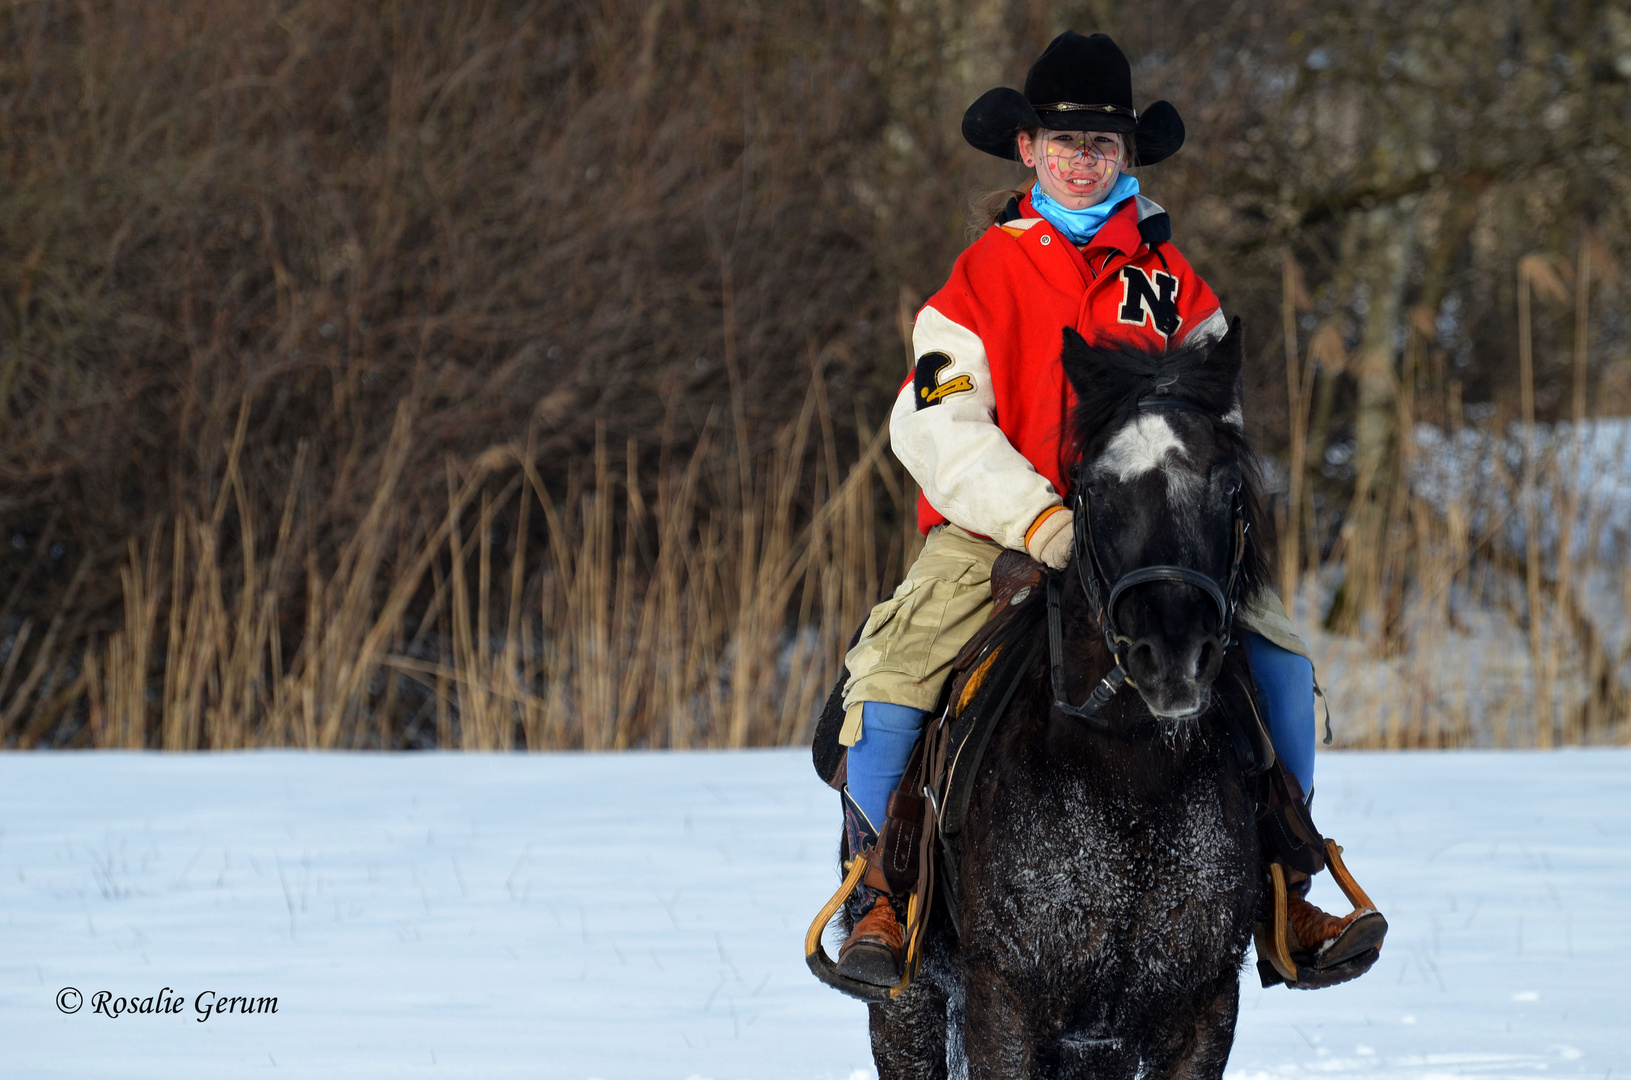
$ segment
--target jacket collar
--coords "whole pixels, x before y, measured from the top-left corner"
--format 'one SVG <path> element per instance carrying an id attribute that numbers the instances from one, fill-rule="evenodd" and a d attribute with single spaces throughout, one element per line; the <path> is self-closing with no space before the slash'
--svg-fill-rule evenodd
<path id="1" fill-rule="evenodd" d="M 1134 196 L 1123 201 L 1087 243 L 1086 250 L 1101 248 L 1115 249 L 1124 255 L 1131 255 L 1148 240 L 1164 240 L 1168 236 L 1146 237 L 1142 219 L 1158 214 L 1164 223 L 1166 217 L 1165 211 L 1152 201 L 1142 196 Z M 1041 219 L 1028 194 L 1018 205 L 1021 217 Z M 1053 228 L 1042 219 L 1049 229 Z"/>
<path id="2" fill-rule="evenodd" d="M 1154 246 L 1173 239 L 1173 220 L 1155 199 L 1134 195 L 1122 203 L 1088 243 L 1088 251 L 1098 248 L 1113 248 L 1124 255 L 1133 255 L 1140 245 Z M 1031 196 L 1027 195 L 1016 204 L 1010 202 L 1015 219 L 1037 219 L 1047 226 L 1047 222 L 1031 203 Z"/>
<path id="3" fill-rule="evenodd" d="M 1143 243 L 1137 225 L 1137 197 L 1126 200 L 1117 208 L 1087 243 L 1088 251 L 1097 248 L 1114 248 L 1125 256 L 1134 253 Z"/>

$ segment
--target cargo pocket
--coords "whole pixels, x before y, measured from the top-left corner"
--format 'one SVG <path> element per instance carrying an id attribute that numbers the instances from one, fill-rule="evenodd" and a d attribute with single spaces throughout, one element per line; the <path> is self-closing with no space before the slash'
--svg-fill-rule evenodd
<path id="1" fill-rule="evenodd" d="M 943 582 L 949 600 L 940 616 L 938 630 L 927 653 L 929 665 L 924 677 L 933 682 L 937 691 L 957 655 L 989 618 L 992 608 L 989 564 L 974 562 L 969 564 L 955 580 Z"/>
<path id="2" fill-rule="evenodd" d="M 846 657 L 846 666 L 851 674 L 850 685 L 883 674 L 898 676 L 907 682 L 914 682 L 930 671 L 931 655 L 949 604 L 957 588 L 955 583 L 930 577 L 904 580 L 893 596 L 874 607 L 855 646 Z"/>
<path id="3" fill-rule="evenodd" d="M 850 674 L 849 685 L 880 670 L 883 658 L 887 654 L 888 636 L 898 631 L 899 613 L 908 596 L 903 586 L 896 594 L 873 607 L 855 644 L 845 656 L 845 666 Z"/>
<path id="4" fill-rule="evenodd" d="M 912 575 L 897 588 L 896 593 L 873 609 L 854 648 L 845 657 L 850 676 L 843 691 L 847 707 L 868 699 L 928 710 L 934 708 L 952 659 L 978 628 L 990 611 L 989 560 L 956 548 L 976 546 L 973 540 L 962 544 L 954 533 L 949 544 L 937 529 L 912 570 Z"/>
<path id="5" fill-rule="evenodd" d="M 900 604 L 879 636 L 881 648 L 877 669 L 896 672 L 914 680 L 923 679 L 930 670 L 935 649 L 949 607 L 958 589 L 957 583 L 936 578 L 910 582 L 911 589 L 900 597 Z"/>

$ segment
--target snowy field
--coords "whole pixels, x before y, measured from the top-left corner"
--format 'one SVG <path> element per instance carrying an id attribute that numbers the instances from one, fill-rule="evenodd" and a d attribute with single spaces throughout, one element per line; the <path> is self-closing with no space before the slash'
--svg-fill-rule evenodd
<path id="1" fill-rule="evenodd" d="M 226 755 L 0 754 L 0 1077 L 189 1079 L 292 1075 L 322 1077 L 870 1078 L 865 1008 L 819 985 L 804 969 L 800 943 L 807 920 L 836 884 L 837 798 L 815 779 L 805 751 L 716 754 L 358 756 L 271 752 Z M 1324 754 L 1317 783 L 1319 820 L 1388 915 L 1393 929 L 1379 965 L 1358 983 L 1315 993 L 1260 989 L 1248 973 L 1231 1077 L 1631 1077 L 1631 752 L 1554 753 Z M 110 1017 L 93 1012 L 97 993 L 146 999 L 164 991 L 181 1012 Z M 197 1013 L 216 997 L 277 998 L 275 1013 Z"/>

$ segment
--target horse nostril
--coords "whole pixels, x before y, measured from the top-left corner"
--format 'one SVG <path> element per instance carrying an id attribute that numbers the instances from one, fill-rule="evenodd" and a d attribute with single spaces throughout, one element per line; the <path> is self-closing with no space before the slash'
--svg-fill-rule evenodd
<path id="1" fill-rule="evenodd" d="M 1214 639 L 1207 639 L 1202 642 L 1197 654 L 1196 667 L 1196 680 L 1202 682 L 1209 682 L 1214 679 L 1221 668 L 1223 650 L 1219 642 Z"/>
<path id="2" fill-rule="evenodd" d="M 1134 644 L 1128 652 L 1126 663 L 1126 669 L 1135 682 L 1141 679 L 1147 680 L 1158 673 L 1158 665 L 1154 648 L 1149 642 L 1141 641 Z"/>

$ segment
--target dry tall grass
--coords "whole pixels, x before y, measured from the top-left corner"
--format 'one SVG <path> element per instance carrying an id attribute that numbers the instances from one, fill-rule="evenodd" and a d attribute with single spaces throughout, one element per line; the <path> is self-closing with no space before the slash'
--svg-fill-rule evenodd
<path id="1" fill-rule="evenodd" d="M 472 750 L 780 745 L 804 738 L 855 625 L 916 554 L 917 534 L 883 526 L 876 515 L 881 490 L 904 522 L 914 495 L 886 454 L 886 430 L 871 434 L 858 461 L 841 465 L 821 360 L 814 356 L 801 412 L 761 455 L 735 453 L 735 437 L 716 415 L 689 456 L 660 465 L 654 503 L 646 503 L 635 441 L 615 450 L 601 438 L 588 468 L 572 471 L 564 488 L 552 491 L 536 467 L 536 447 L 494 447 L 466 468 L 447 460 L 445 512 L 435 520 L 419 521 L 395 501 L 415 424 L 408 407 L 398 411 L 382 473 L 361 524 L 326 575 L 313 542 L 296 527 L 304 459 L 297 459 L 271 549 L 263 550 L 236 464 L 243 449 L 245 406 L 229 456 L 227 484 L 207 514 L 186 514 L 130 544 L 122 572 L 125 625 L 79 652 L 60 645 L 54 623 L 15 690 L 10 687 L 32 628 L 26 621 L 11 643 L 0 683 L 0 744 L 184 749 L 295 745 L 318 749 L 438 744 Z M 291 582 L 305 583 L 303 633 L 279 625 Z"/>
<path id="2" fill-rule="evenodd" d="M 1582 236 L 1576 264 L 1536 254 L 1518 264 L 1520 401 L 1517 416 L 1499 411 L 1474 428 L 1467 428 L 1455 384 L 1442 384 L 1434 401 L 1425 372 L 1408 364 L 1399 388 L 1393 484 L 1379 548 L 1357 544 L 1350 519 L 1323 560 L 1316 545 L 1286 545 L 1285 581 L 1304 596 L 1301 611 L 1335 711 L 1338 744 L 1363 747 L 1548 746 L 1631 741 L 1631 537 L 1624 532 L 1631 501 L 1631 423 L 1602 427 L 1589 417 L 1587 393 L 1591 254 L 1596 246 Z M 1536 292 L 1575 311 L 1570 422 L 1547 428 L 1537 423 L 1532 310 Z M 1303 462 L 1309 398 L 1295 380 L 1313 375 L 1298 362 L 1294 333 L 1288 331 L 1288 369 L 1294 405 L 1292 461 Z M 1334 635 L 1321 626 L 1322 607 L 1337 586 L 1363 588 L 1346 600 L 1361 613 L 1354 633 Z M 1432 320 L 1416 319 L 1405 356 L 1419 358 Z M 1312 531 L 1312 510 L 1302 507 L 1304 528 L 1284 530 L 1298 536 Z M 1296 508 L 1300 474 L 1293 474 L 1289 505 Z"/>
<path id="3" fill-rule="evenodd" d="M 448 656 L 415 656 L 415 663 L 454 664 L 453 651 L 476 664 L 483 632 L 445 614 L 455 596 L 479 606 L 481 528 L 547 534 L 542 508 L 521 509 L 519 450 L 507 472 L 483 456 L 493 444 L 530 449 L 533 495 L 623 490 L 617 477 L 592 475 L 599 435 L 625 473 L 663 471 L 656 454 L 690 455 L 712 404 L 736 403 L 711 445 L 743 454 L 756 489 L 729 496 L 767 527 L 797 530 L 812 501 L 806 480 L 779 527 L 756 463 L 803 404 L 810 343 L 823 350 L 837 422 L 823 433 L 835 458 L 853 459 L 856 405 L 896 374 L 872 363 L 880 339 L 896 354 L 891 300 L 861 255 L 875 224 L 849 207 L 847 177 L 866 168 L 845 150 L 876 119 L 857 105 L 865 77 L 842 48 L 855 15 L 823 4 L 752 5 L 612 0 L 386 4 L 183 0 L 162 9 L 132 0 L 0 4 L 0 741 L 225 745 L 285 738 L 315 745 L 389 742 L 403 718 L 359 717 L 359 701 L 418 709 L 408 686 L 395 696 L 373 657 L 405 653 L 396 624 L 412 613 L 407 641 L 447 641 Z M 671 550 L 636 520 L 640 549 L 574 561 L 572 574 L 618 573 Z M 474 706 L 470 684 L 436 695 L 422 720 Z M 709 470 L 696 479 L 694 513 L 733 490 Z M 752 540 L 740 520 L 710 542 L 732 556 Z M 448 522 L 447 460 L 468 519 Z M 487 641 L 501 641 L 510 618 L 501 594 Z M 565 590 L 549 602 L 591 610 L 589 593 Z M 626 519 L 592 521 L 617 547 Z M 624 447 L 637 438 L 644 458 L 624 467 Z M 750 556 L 757 575 L 783 555 Z M 450 548 L 472 552 L 468 580 Z M 581 506 L 554 511 L 576 528 Z"/>
<path id="4" fill-rule="evenodd" d="M 911 492 L 871 425 L 900 374 L 896 318 L 945 278 L 969 188 L 1014 183 L 1016 171 L 963 146 L 956 121 L 972 96 L 1020 71 L 1062 24 L 1091 28 L 1071 5 L 764 4 L 710 0 L 476 0 L 462 4 L 216 0 L 39 0 L 0 8 L 0 539 L 0 746 L 559 746 L 726 745 L 794 739 L 865 605 L 892 585 L 912 549 Z M 1184 153 L 1141 176 L 1174 215 L 1183 249 L 1253 328 L 1271 326 L 1279 294 L 1303 289 L 1270 235 L 1305 252 L 1337 251 L 1357 210 L 1434 190 L 1481 222 L 1467 244 L 1448 228 L 1421 255 L 1455 279 L 1479 397 L 1508 394 L 1511 259 L 1531 247 L 1555 247 L 1587 204 L 1612 242 L 1592 279 L 1623 260 L 1625 84 L 1604 55 L 1537 79 L 1494 78 L 1487 59 L 1521 24 L 1537 57 L 1607 41 L 1590 6 L 1553 18 L 1517 2 L 1496 19 L 1442 2 L 1379 23 L 1364 6 L 1173 3 L 1146 9 L 1100 5 L 1095 17 L 1137 60 L 1140 92 L 1177 100 L 1195 132 Z M 1286 366 L 1257 364 L 1254 392 L 1291 401 L 1287 589 L 1320 598 L 1334 558 L 1369 583 L 1359 649 L 1390 664 L 1432 655 L 1479 584 L 1521 630 L 1509 695 L 1513 740 L 1599 738 L 1622 716 L 1620 640 L 1586 614 L 1610 565 L 1553 565 L 1546 551 L 1512 553 L 1482 534 L 1478 506 L 1424 506 L 1401 486 L 1377 549 L 1328 551 L 1314 466 L 1347 407 L 1314 362 L 1353 300 L 1350 265 L 1309 268 L 1325 343 L 1299 344 L 1296 304 L 1282 311 Z M 1377 151 L 1376 73 L 1425 47 L 1434 59 L 1386 84 L 1412 102 L 1454 101 L 1471 123 L 1407 124 L 1435 153 Z M 1563 415 L 1547 384 L 1568 325 L 1538 304 L 1528 399 L 1536 416 Z M 1477 704 L 1464 731 L 1432 702 L 1400 712 L 1407 742 L 1477 741 Z M 1400 423 L 1461 415 L 1408 358 Z M 1554 466 L 1531 454 L 1513 472 L 1513 491 L 1546 492 Z M 1354 740 L 1394 723 L 1334 698 Z M 1591 385 L 1624 387 L 1628 361 L 1605 347 Z M 1440 171 L 1367 177 L 1359 163 L 1386 160 Z M 1530 694 L 1555 704 L 1536 735 L 1521 719 Z M 1588 395 L 1583 330 L 1574 357 L 1576 403 Z M 1521 288 L 1550 289 L 1545 262 L 1526 262 Z M 1314 75 L 1308 43 L 1318 38 L 1337 66 Z M 1360 686 L 1413 695 L 1421 680 L 1382 679 Z M 1598 320 L 1602 339 L 1627 340 L 1623 321 Z M 1415 614 L 1435 595 L 1449 615 Z"/>
<path id="5" fill-rule="evenodd" d="M 855 418 L 865 442 L 846 465 L 827 391 L 827 357 L 811 352 L 801 408 L 760 453 L 748 444 L 739 393 L 709 416 L 689 453 L 597 438 L 591 458 L 554 485 L 539 471 L 537 445 L 499 444 L 467 464 L 445 459 L 441 512 L 425 516 L 398 497 L 418 422 L 410 402 L 399 407 L 361 522 L 326 570 L 304 506 L 308 460 L 303 443 L 291 466 L 276 524 L 257 521 L 240 466 L 251 404 L 242 402 L 215 500 L 127 541 L 120 575 L 124 616 L 119 629 L 77 648 L 54 618 L 31 650 L 34 623 L 22 620 L 0 667 L 0 742 L 179 749 L 290 745 L 318 748 L 438 745 L 469 749 L 777 746 L 804 739 L 853 628 L 916 554 L 912 491 L 887 453 L 886 432 Z M 1422 408 L 1407 379 L 1399 403 L 1399 457 L 1381 549 L 1360 549 L 1343 534 L 1323 561 L 1318 544 L 1288 545 L 1288 583 L 1311 627 L 1334 584 L 1352 575 L 1373 589 L 1349 600 L 1361 613 L 1356 634 L 1310 633 L 1342 745 L 1375 747 L 1540 746 L 1625 740 L 1631 711 L 1631 578 L 1623 573 L 1631 477 L 1605 484 L 1590 462 L 1631 460 L 1631 446 L 1603 446 L 1577 393 L 1574 424 L 1541 432 L 1530 413 L 1464 428 L 1450 399 Z M 1523 263 L 1522 279 L 1583 310 L 1590 263 L 1582 256 L 1570 296 L 1553 261 Z M 1307 410 L 1312 376 L 1287 328 L 1291 399 Z M 1294 478 L 1291 500 L 1284 534 L 1316 532 Z M 1450 417 L 1452 429 L 1418 428 L 1418 411 Z M 1576 369 L 1583 372 L 1587 321 L 1582 315 Z M 1415 460 L 1424 447 L 1439 458 L 1435 469 Z"/>

